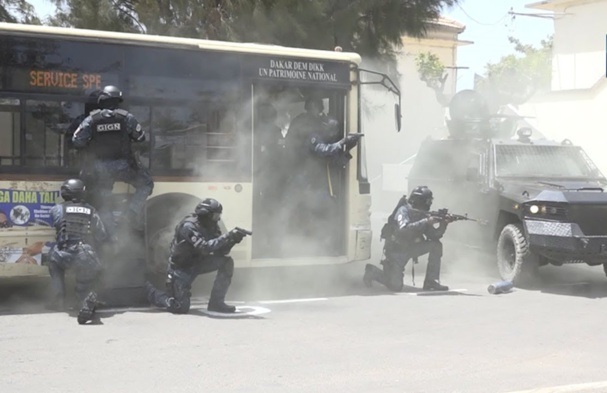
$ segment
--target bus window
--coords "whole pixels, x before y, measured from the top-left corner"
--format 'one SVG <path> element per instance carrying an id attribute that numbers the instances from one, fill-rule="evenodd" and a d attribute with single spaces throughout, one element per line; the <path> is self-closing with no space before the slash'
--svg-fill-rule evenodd
<path id="1" fill-rule="evenodd" d="M 202 102 L 191 104 L 181 104 L 173 106 L 152 106 L 150 127 L 153 141 L 152 162 L 151 166 L 153 174 L 174 174 L 198 176 L 210 181 L 243 180 L 250 176 L 249 154 L 240 154 L 247 149 L 246 130 L 242 127 L 237 104 Z"/>
<path id="2" fill-rule="evenodd" d="M 72 116 L 75 118 L 83 109 L 75 109 L 78 104 L 72 105 L 72 102 L 48 101 L 42 101 L 28 100 L 26 102 L 24 158 L 26 166 L 63 166 L 64 162 L 63 158 L 65 149 L 63 145 L 64 135 L 70 125 L 72 120 L 69 113 L 73 108 L 75 112 Z M 82 103 L 78 105 L 82 107 Z"/>
<path id="3" fill-rule="evenodd" d="M 150 119 L 151 111 L 149 106 L 130 106 L 128 109 L 131 114 L 137 119 L 142 128 L 147 133 L 146 142 L 140 143 L 132 143 L 132 149 L 137 156 L 143 167 L 148 168 L 150 167 L 150 156 L 151 152 L 150 147 L 151 136 L 150 125 L 151 127 Z"/>
<path id="4" fill-rule="evenodd" d="M 0 101 L 0 165 L 7 166 L 20 165 L 20 115 L 19 110 L 20 101 L 16 99 L 1 98 Z"/>

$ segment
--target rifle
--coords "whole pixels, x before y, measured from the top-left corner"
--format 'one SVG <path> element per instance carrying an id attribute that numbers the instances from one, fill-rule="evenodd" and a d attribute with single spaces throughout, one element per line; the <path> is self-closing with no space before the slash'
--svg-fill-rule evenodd
<path id="1" fill-rule="evenodd" d="M 470 218 L 466 214 L 464 215 L 449 213 L 447 208 L 444 208 L 437 211 L 425 211 L 414 209 L 424 214 L 428 217 L 437 217 L 447 222 L 464 221 L 471 221 L 479 223 L 481 225 L 486 225 L 487 221 L 485 220 Z"/>

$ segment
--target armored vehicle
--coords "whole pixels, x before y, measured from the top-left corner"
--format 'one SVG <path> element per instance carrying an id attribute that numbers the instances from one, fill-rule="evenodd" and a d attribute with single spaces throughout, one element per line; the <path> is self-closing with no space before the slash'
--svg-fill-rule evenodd
<path id="1" fill-rule="evenodd" d="M 481 220 L 481 225 L 469 224 L 454 225 L 448 233 L 455 240 L 478 246 L 490 247 L 496 250 L 497 264 L 502 279 L 525 285 L 533 280 L 539 267 L 547 264 L 558 265 L 573 263 L 585 263 L 592 266 L 602 265 L 607 272 L 607 181 L 582 148 L 567 140 L 559 142 L 533 137 L 535 133 L 531 128 L 516 129 L 516 124 L 510 119 L 488 116 L 484 118 L 469 118 L 466 126 L 454 124 L 453 115 L 448 125 L 451 133 L 449 139 L 425 141 L 419 150 L 408 178 L 409 189 L 419 185 L 428 185 L 434 192 L 434 206 L 446 208 L 455 213 L 467 213 Z"/>

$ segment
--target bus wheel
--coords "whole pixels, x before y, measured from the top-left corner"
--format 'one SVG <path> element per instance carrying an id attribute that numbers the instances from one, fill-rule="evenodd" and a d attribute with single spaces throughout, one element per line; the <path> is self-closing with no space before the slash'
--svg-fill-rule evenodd
<path id="1" fill-rule="evenodd" d="M 200 200 L 188 194 L 173 193 L 171 194 L 163 194 L 148 201 L 147 207 L 146 219 L 147 267 L 152 279 L 156 282 L 161 285 L 166 278 L 170 246 L 177 223 L 193 210 L 196 205 Z"/>
<path id="2" fill-rule="evenodd" d="M 169 251 L 169 246 L 172 240 L 173 232 L 170 227 L 164 227 L 154 232 L 149 238 L 148 248 L 149 252 L 148 262 L 148 266 L 151 272 L 155 276 L 162 276 L 166 275 L 168 265 Z"/>

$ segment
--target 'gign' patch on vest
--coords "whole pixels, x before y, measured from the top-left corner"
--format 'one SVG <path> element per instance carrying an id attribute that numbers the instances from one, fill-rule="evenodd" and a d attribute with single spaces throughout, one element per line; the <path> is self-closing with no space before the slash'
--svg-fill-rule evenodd
<path id="1" fill-rule="evenodd" d="M 101 124 L 96 126 L 97 133 L 98 132 L 116 131 L 120 131 L 121 129 L 121 124 L 119 123 L 114 123 L 110 124 Z"/>
<path id="2" fill-rule="evenodd" d="M 91 210 L 90 208 L 75 206 L 69 206 L 67 207 L 66 208 L 66 213 L 78 213 L 90 215 L 91 214 Z"/>

